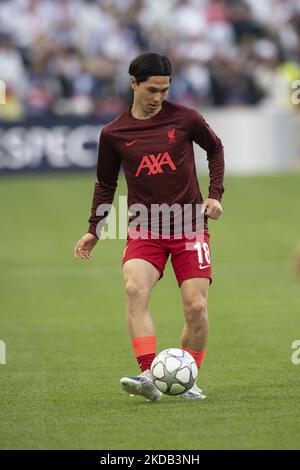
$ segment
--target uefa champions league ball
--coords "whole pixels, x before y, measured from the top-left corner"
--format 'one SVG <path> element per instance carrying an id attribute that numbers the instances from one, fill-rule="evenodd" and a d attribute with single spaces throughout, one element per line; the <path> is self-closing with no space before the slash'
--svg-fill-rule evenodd
<path id="1" fill-rule="evenodd" d="M 151 365 L 151 369 L 152 379 L 155 385 L 162 393 L 170 395 L 179 395 L 190 389 L 194 384 L 198 374 L 198 368 L 194 359 L 189 353 L 183 350 L 175 348 L 170 348 L 161 352 L 156 356 Z"/>

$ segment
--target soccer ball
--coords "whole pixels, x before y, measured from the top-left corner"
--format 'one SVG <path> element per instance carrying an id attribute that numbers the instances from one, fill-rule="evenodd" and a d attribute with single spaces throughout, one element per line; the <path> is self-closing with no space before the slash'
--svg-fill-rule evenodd
<path id="1" fill-rule="evenodd" d="M 198 368 L 194 359 L 189 353 L 181 349 L 171 348 L 161 352 L 156 356 L 151 365 L 151 369 L 152 379 L 156 387 L 163 393 L 170 395 L 179 395 L 190 389 L 194 384 L 198 374 Z"/>

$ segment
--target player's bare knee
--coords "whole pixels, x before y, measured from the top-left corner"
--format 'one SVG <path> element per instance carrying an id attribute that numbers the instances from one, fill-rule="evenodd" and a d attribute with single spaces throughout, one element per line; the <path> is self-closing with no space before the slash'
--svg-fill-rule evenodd
<path id="1" fill-rule="evenodd" d="M 133 302 L 142 301 L 147 298 L 147 289 L 144 287 L 140 285 L 140 283 L 130 279 L 125 284 L 125 289 L 127 298 L 129 302 Z"/>
<path id="2" fill-rule="evenodd" d="M 186 304 L 184 308 L 185 318 L 188 324 L 190 324 L 194 326 L 199 325 L 201 326 L 202 324 L 207 322 L 208 318 L 207 309 L 207 302 L 205 298 L 204 297 L 196 300 L 194 300 Z"/>

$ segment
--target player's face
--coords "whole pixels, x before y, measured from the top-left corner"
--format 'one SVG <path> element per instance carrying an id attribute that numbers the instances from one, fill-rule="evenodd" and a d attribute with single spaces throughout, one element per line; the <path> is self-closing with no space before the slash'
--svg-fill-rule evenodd
<path id="1" fill-rule="evenodd" d="M 136 103 L 141 107 L 145 114 L 150 114 L 158 111 L 161 107 L 163 101 L 166 97 L 169 89 L 170 83 L 170 76 L 155 76 L 147 78 L 148 80 L 137 85 L 134 76 L 131 81 L 135 96 L 134 98 Z"/>

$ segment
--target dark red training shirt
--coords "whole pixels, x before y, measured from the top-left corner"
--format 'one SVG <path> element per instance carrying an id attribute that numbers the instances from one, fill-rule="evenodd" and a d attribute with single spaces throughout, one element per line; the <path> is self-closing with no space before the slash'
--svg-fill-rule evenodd
<path id="1" fill-rule="evenodd" d="M 196 110 L 164 100 L 160 112 L 150 119 L 135 119 L 131 112 L 132 104 L 128 107 L 117 117 L 103 128 L 100 137 L 97 170 L 97 181 L 95 185 L 90 220 L 89 232 L 97 236 L 96 227 L 102 217 L 96 216 L 97 207 L 101 204 L 111 204 L 116 190 L 119 171 L 122 165 L 128 188 L 128 208 L 133 204 L 143 204 L 150 210 L 151 204 L 190 204 L 195 205 L 203 202 L 197 177 L 193 147 L 193 141 L 206 151 L 209 169 L 210 183 L 208 197 L 220 201 L 224 190 L 223 184 L 224 174 L 224 155 L 222 143 L 200 114 Z"/>

